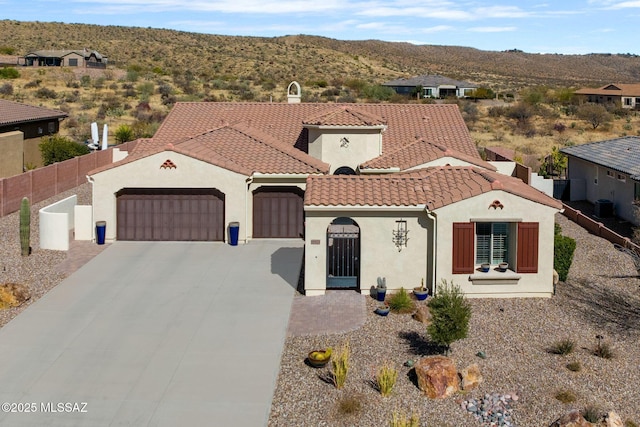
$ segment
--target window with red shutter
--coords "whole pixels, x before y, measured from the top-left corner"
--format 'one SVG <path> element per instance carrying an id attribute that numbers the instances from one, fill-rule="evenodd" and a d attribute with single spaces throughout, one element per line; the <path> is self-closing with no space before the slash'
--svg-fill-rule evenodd
<path id="1" fill-rule="evenodd" d="M 453 223 L 453 246 L 452 263 L 453 267 L 452 272 L 454 274 L 471 274 L 474 270 L 474 223 Z"/>
<path id="2" fill-rule="evenodd" d="M 523 223 L 518 223 L 517 262 L 516 268 L 518 273 L 538 273 L 538 258 L 539 236 L 539 224 L 535 223 L 521 222 Z"/>

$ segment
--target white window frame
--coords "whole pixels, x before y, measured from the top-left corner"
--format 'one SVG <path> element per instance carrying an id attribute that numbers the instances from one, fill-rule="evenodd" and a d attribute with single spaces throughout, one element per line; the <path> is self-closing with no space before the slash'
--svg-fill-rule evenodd
<path id="1" fill-rule="evenodd" d="M 487 262 L 491 265 L 497 265 L 502 262 L 508 262 L 510 255 L 510 240 L 512 232 L 512 223 L 506 222 L 476 222 L 474 227 L 475 241 L 475 264 L 480 265 Z M 479 228 L 485 228 L 485 233 L 487 225 L 490 229 L 490 234 L 480 234 Z M 487 245 L 488 243 L 489 248 L 482 248 Z M 488 255 L 486 252 L 488 249 Z"/>

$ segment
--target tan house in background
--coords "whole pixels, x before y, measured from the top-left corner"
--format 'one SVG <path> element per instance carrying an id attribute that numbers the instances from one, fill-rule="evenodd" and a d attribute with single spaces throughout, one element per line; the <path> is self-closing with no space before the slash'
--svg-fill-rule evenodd
<path id="1" fill-rule="evenodd" d="M 38 167 L 43 165 L 39 145 L 41 137 L 54 134 L 59 131 L 60 121 L 69 116 L 64 112 L 0 99 L 0 154 L 0 178 L 20 174 L 28 167 Z"/>
<path id="2" fill-rule="evenodd" d="M 433 293 L 441 279 L 454 280 L 471 297 L 551 296 L 553 291 L 553 215 L 561 209 L 561 204 L 518 179 L 498 173 L 495 167 L 481 158 L 456 105 L 398 104 L 214 103 L 177 103 L 152 139 L 141 140 L 124 160 L 92 171 L 94 221 L 107 221 L 106 240 L 173 240 L 230 241 L 230 227 L 239 227 L 239 243 L 250 243 L 252 239 L 292 238 L 305 240 L 304 294 L 321 295 L 328 289 L 344 289 L 368 293 L 378 277 L 386 277 L 389 290 L 417 287 L 422 278 Z M 498 271 L 498 263 L 509 263 L 505 271 Z M 483 263 L 488 263 L 487 272 L 480 271 Z"/>
<path id="3" fill-rule="evenodd" d="M 79 50 L 39 50 L 28 53 L 24 56 L 25 66 L 57 66 L 78 67 L 101 68 L 106 68 L 107 62 L 107 58 L 103 56 L 95 50 L 83 49 Z"/>
<path id="4" fill-rule="evenodd" d="M 587 102 L 606 104 L 609 103 L 616 104 L 629 109 L 636 108 L 640 109 L 640 84 L 609 84 L 598 88 L 583 88 L 576 91 L 575 94 L 582 97 Z"/>

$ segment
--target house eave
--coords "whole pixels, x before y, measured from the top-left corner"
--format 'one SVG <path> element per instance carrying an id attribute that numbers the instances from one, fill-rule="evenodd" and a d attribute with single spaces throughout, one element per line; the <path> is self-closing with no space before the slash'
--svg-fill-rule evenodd
<path id="1" fill-rule="evenodd" d="M 312 129 L 325 130 L 380 130 L 384 131 L 387 127 L 386 125 L 375 125 L 367 126 L 359 125 L 355 126 L 345 125 L 323 125 L 303 124 L 304 128 Z"/>
<path id="2" fill-rule="evenodd" d="M 426 205 L 395 206 L 382 206 L 360 205 L 333 205 L 329 206 L 321 205 L 305 205 L 304 210 L 314 212 L 332 212 L 339 211 L 337 212 L 354 211 L 381 212 L 394 212 L 401 211 L 405 212 L 409 211 L 418 212 L 425 211 Z"/>
<path id="3" fill-rule="evenodd" d="M 363 168 L 365 169 L 358 168 L 358 169 L 361 174 L 379 174 L 396 173 L 401 171 L 402 170 L 398 167 L 392 167 L 388 168 Z"/>

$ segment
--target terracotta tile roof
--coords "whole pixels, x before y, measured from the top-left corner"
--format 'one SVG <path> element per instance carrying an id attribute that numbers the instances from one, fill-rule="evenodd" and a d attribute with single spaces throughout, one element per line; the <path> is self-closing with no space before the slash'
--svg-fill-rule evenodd
<path id="1" fill-rule="evenodd" d="M 0 99 L 0 126 L 5 126 L 15 124 L 31 122 L 52 119 L 64 118 L 68 117 L 67 113 L 61 111 L 14 102 Z"/>
<path id="2" fill-rule="evenodd" d="M 305 206 L 416 206 L 425 205 L 429 211 L 494 190 L 502 190 L 536 202 L 559 209 L 562 207 L 561 203 L 517 179 L 491 171 L 487 171 L 474 167 L 443 166 L 427 168 L 414 171 L 394 174 L 372 175 L 348 175 L 308 176 L 305 196 Z"/>
<path id="3" fill-rule="evenodd" d="M 327 111 L 320 114 L 314 117 L 303 120 L 303 124 L 307 125 L 326 126 L 383 126 L 387 124 L 384 119 L 361 110 L 354 106 L 343 106 L 339 107 L 333 107 Z"/>
<path id="4" fill-rule="evenodd" d="M 158 130 L 153 138 L 160 144 L 175 143 L 187 137 L 195 137 L 209 130 L 226 124 L 245 123 L 282 142 L 306 152 L 308 144 L 307 131 L 304 127 L 305 121 L 342 107 L 368 115 L 367 121 L 372 116 L 389 126 L 383 134 L 383 151 L 393 151 L 422 137 L 430 141 L 439 143 L 459 152 L 478 158 L 479 154 L 456 105 L 448 104 L 335 104 L 330 107 L 326 104 L 301 103 L 297 104 L 273 103 L 229 103 L 177 102 Z"/>
<path id="5" fill-rule="evenodd" d="M 421 138 L 407 145 L 387 154 L 382 155 L 365 163 L 360 166 L 361 170 L 372 169 L 387 169 L 396 167 L 403 171 L 445 157 L 451 157 L 491 170 L 497 170 L 494 166 L 489 163 L 484 161 L 477 156 L 471 156 L 451 149 L 441 144 L 431 142 Z"/>
<path id="6" fill-rule="evenodd" d="M 602 95 L 606 96 L 608 95 L 619 96 L 628 96 L 633 97 L 640 96 L 640 84 L 608 84 L 599 88 L 582 88 L 575 91 L 576 94 L 583 95 Z"/>
<path id="7" fill-rule="evenodd" d="M 256 172 L 263 173 L 301 174 L 328 173 L 330 166 L 302 152 L 291 146 L 284 144 L 265 134 L 259 130 L 240 123 L 233 125 L 225 125 L 212 129 L 197 136 L 181 140 L 174 143 L 161 144 L 155 139 L 140 140 L 130 155 L 121 162 L 115 163 L 113 167 L 129 162 L 163 151 L 174 151 L 227 169 L 248 176 Z M 92 173 L 108 169 L 108 166 Z"/>

